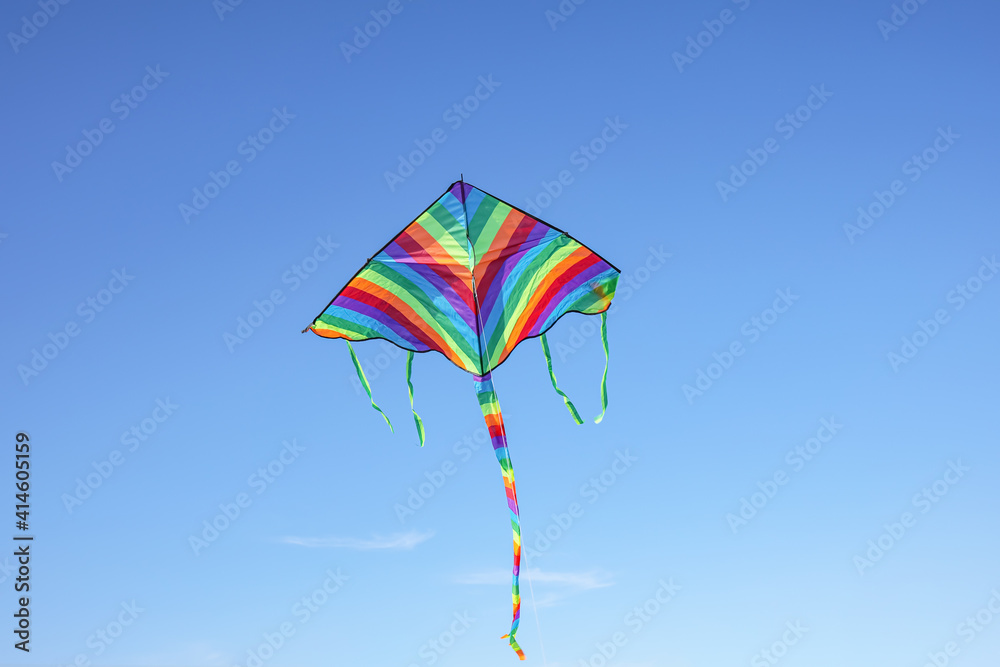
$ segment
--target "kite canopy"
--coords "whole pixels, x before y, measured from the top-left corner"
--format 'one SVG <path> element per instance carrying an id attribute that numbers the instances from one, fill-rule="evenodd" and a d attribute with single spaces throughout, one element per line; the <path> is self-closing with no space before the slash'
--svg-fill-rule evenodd
<path id="1" fill-rule="evenodd" d="M 618 269 L 562 231 L 462 181 L 450 185 L 447 191 L 364 265 L 306 330 L 327 338 L 345 338 L 360 381 L 375 409 L 393 426 L 371 397 L 371 389 L 350 342 L 382 338 L 407 351 L 406 374 L 411 410 L 413 405 L 412 362 L 414 353 L 435 350 L 472 375 L 477 396 L 502 473 L 513 533 L 514 561 L 512 573 L 513 616 L 510 631 L 505 636 L 522 661 L 525 657 L 516 640 L 520 616 L 519 580 L 521 533 L 515 481 L 500 407 L 491 374 L 525 338 L 540 337 L 552 385 L 578 424 L 584 423 L 574 405 L 557 386 L 545 333 L 565 313 L 602 314 L 601 333 L 606 359 L 601 387 L 602 411 L 596 422 L 602 421 L 607 405 L 607 316 L 620 274 Z M 424 442 L 424 424 L 414 409 L 413 414 L 421 446 Z"/>
<path id="2" fill-rule="evenodd" d="M 412 352 L 438 351 L 465 371 L 481 377 L 501 364 L 521 341 L 541 335 L 568 311 L 594 315 L 607 310 L 613 298 L 620 271 L 561 230 L 545 223 L 465 182 L 453 183 L 443 195 L 371 258 L 337 295 L 308 328 L 320 336 L 357 341 L 381 338 Z"/>

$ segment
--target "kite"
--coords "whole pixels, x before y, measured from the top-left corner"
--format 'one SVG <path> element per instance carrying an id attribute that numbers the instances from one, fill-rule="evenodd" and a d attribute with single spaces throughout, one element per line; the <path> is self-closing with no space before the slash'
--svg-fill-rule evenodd
<path id="1" fill-rule="evenodd" d="M 390 420 L 376 404 L 351 342 L 383 338 L 407 352 L 405 371 L 411 409 L 421 446 L 425 440 L 424 424 L 413 406 L 412 362 L 414 353 L 437 351 L 473 377 L 476 394 L 501 469 L 513 533 L 512 624 L 506 637 L 522 661 L 525 657 L 516 640 L 520 616 L 519 578 L 521 538 L 516 488 L 504 424 L 492 375 L 521 341 L 539 336 L 552 384 L 577 424 L 584 423 L 575 406 L 557 385 L 545 333 L 566 313 L 600 314 L 605 367 L 601 385 L 602 412 L 594 421 L 600 423 L 607 409 L 607 316 L 621 271 L 568 234 L 467 183 L 463 179 L 450 185 L 446 192 L 367 261 L 305 330 L 326 338 L 345 339 L 360 382 L 373 406 L 393 429 Z"/>

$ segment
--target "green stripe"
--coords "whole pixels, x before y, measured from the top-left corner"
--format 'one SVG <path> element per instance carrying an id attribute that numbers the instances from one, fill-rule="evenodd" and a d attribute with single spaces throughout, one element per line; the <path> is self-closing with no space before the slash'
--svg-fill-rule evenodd
<path id="1" fill-rule="evenodd" d="M 437 303 L 411 281 L 386 265 L 379 262 L 373 262 L 360 276 L 385 288 L 413 309 L 419 318 L 443 338 L 447 346 L 461 356 L 470 368 L 477 368 L 478 353 L 447 316 L 441 310 L 444 306 Z M 474 333 L 470 328 L 466 327 L 470 335 L 474 337 Z M 376 275 L 381 279 L 372 279 Z M 454 309 L 448 303 L 446 307 Z"/>
<path id="2" fill-rule="evenodd" d="M 436 215 L 423 215 L 417 222 L 420 227 L 440 245 L 445 249 L 456 264 L 466 265 L 468 256 L 467 247 L 464 230 L 459 222 L 443 207 L 439 207 L 444 217 Z"/>
<path id="3" fill-rule="evenodd" d="M 476 250 L 477 257 L 481 257 L 493 242 L 503 222 L 512 209 L 508 206 L 501 205 L 499 201 L 491 197 L 486 197 L 482 201 L 470 223 L 470 237 Z"/>
<path id="4" fill-rule="evenodd" d="M 319 329 L 329 329 L 349 335 L 351 338 L 360 339 L 383 337 L 382 332 L 380 332 L 352 321 L 330 315 L 323 314 L 316 320 L 323 325 Z"/>
<path id="5" fill-rule="evenodd" d="M 498 360 L 511 333 L 511 329 L 525 309 L 527 304 L 538 289 L 537 277 L 547 275 L 557 263 L 581 246 L 562 235 L 546 245 L 538 254 L 523 270 L 503 304 L 501 315 L 487 345 L 489 366 L 493 366 Z M 562 244 L 559 239 L 565 239 Z"/>
<path id="6" fill-rule="evenodd" d="M 417 221 L 426 229 L 434 222 L 453 239 L 455 246 L 463 251 L 460 255 L 455 257 L 456 262 L 462 263 L 463 258 L 467 257 L 466 227 L 457 219 L 451 213 L 440 201 L 433 206 Z M 433 238 L 440 240 L 440 236 L 432 234 Z"/>

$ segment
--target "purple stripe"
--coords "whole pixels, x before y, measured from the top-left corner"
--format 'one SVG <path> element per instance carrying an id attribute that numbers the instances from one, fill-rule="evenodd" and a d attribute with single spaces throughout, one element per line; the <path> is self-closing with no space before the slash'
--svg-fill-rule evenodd
<path id="1" fill-rule="evenodd" d="M 525 240 L 520 246 L 518 252 L 504 259 L 504 267 L 500 274 L 494 280 L 484 298 L 481 299 L 481 309 L 484 324 L 490 320 L 494 308 L 511 273 L 515 270 L 516 266 L 524 257 L 525 253 L 543 244 L 541 242 L 546 234 L 553 230 L 543 223 L 537 222 Z M 557 235 L 548 241 L 553 243 Z"/>
<path id="2" fill-rule="evenodd" d="M 408 323 L 399 323 L 392 319 L 389 314 L 374 307 L 346 296 L 339 295 L 331 306 L 338 306 L 347 311 L 359 314 L 370 318 L 378 322 L 398 335 L 400 339 L 406 341 L 418 351 L 424 351 L 430 349 L 426 344 L 418 339 L 407 328 Z M 362 322 L 356 322 L 360 325 L 365 326 Z"/>
<path id="3" fill-rule="evenodd" d="M 480 294 L 480 309 L 484 326 L 490 319 L 493 309 L 496 305 L 498 300 L 502 294 L 504 286 L 509 278 L 510 274 L 515 270 L 517 263 L 521 260 L 528 249 L 524 249 L 507 257 L 502 262 L 501 269 L 494 278 L 489 289 L 485 295 Z"/>
<path id="4" fill-rule="evenodd" d="M 535 220 L 535 225 L 529 233 L 523 244 L 529 246 L 535 246 L 544 236 L 550 232 L 554 233 L 553 239 L 558 237 L 560 234 L 547 225 L 536 220 L 530 216 L 525 216 L 524 219 Z"/>
<path id="5" fill-rule="evenodd" d="M 472 191 L 472 186 L 467 183 L 457 183 L 448 191 L 461 202 L 464 203 L 467 196 Z"/>
<path id="6" fill-rule="evenodd" d="M 414 261 L 410 255 L 395 242 L 386 247 L 383 252 L 401 264 L 405 264 L 430 283 L 437 291 L 439 295 L 443 296 L 459 317 L 472 331 L 476 331 L 476 323 L 475 312 L 468 307 L 455 290 L 450 287 L 445 279 L 435 272 L 431 265 Z M 434 294 L 423 293 L 434 301 Z M 386 264 L 390 269 L 392 265 Z"/>
<path id="7" fill-rule="evenodd" d="M 556 308 L 561 306 L 566 297 L 581 286 L 610 268 L 605 262 L 599 261 L 578 274 L 574 279 L 566 283 L 545 306 L 527 336 L 536 335 L 548 319 L 550 315 Z"/>

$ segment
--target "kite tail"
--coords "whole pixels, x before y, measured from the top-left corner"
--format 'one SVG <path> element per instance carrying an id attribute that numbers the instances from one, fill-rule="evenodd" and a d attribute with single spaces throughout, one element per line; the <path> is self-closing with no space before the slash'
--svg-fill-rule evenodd
<path id="1" fill-rule="evenodd" d="M 513 532 L 513 547 L 514 555 L 512 593 L 513 612 L 510 632 L 504 638 L 509 637 L 509 644 L 522 661 L 525 657 L 515 638 L 519 626 L 520 614 L 519 576 L 521 547 L 521 533 L 514 477 L 507 443 L 505 430 L 498 400 L 492 381 L 492 374 L 488 372 L 482 376 L 474 376 L 477 396 L 489 433 L 495 454 L 501 466 Z"/>

